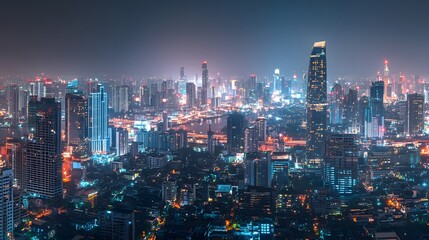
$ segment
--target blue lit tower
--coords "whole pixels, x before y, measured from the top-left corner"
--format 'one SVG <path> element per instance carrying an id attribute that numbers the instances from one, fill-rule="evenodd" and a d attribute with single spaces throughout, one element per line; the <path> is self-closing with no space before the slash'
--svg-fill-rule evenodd
<path id="1" fill-rule="evenodd" d="M 89 99 L 88 110 L 88 125 L 90 142 L 90 146 L 92 154 L 102 153 L 106 153 L 108 148 L 108 107 L 107 94 L 102 84 L 98 84 L 96 90 L 90 93 Z"/>
<path id="2" fill-rule="evenodd" d="M 365 119 L 365 137 L 369 138 L 378 139 L 382 139 L 384 136 L 384 100 L 383 102 L 384 94 L 384 90 L 385 86 L 383 81 L 376 81 L 378 82 L 373 82 L 370 88 L 370 93 L 369 104 L 367 108 Z"/>
<path id="3" fill-rule="evenodd" d="M 204 61 L 202 64 L 202 81 L 201 98 L 201 105 L 207 105 L 208 89 L 208 74 L 207 61 Z"/>
<path id="4" fill-rule="evenodd" d="M 306 155 L 309 168 L 320 168 L 324 153 L 324 144 L 327 125 L 327 77 L 326 54 L 326 41 L 315 42 L 311 53 L 308 73 L 307 90 L 307 132 Z"/>

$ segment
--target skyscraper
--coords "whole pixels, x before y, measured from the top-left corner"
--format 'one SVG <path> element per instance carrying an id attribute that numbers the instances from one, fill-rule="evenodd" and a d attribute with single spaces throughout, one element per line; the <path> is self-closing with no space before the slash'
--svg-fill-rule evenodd
<path id="1" fill-rule="evenodd" d="M 112 96 L 111 94 L 112 107 L 115 113 L 124 113 L 128 112 L 129 108 L 129 87 L 124 85 L 120 85 L 122 86 L 112 86 Z"/>
<path id="2" fill-rule="evenodd" d="M 239 152 L 243 152 L 244 144 L 244 137 L 245 119 L 243 115 L 239 113 L 235 112 L 231 113 L 230 113 L 227 119 L 227 148 L 229 152 L 235 153 Z"/>
<path id="3" fill-rule="evenodd" d="M 384 135 L 384 81 L 378 81 L 372 83 L 370 90 L 370 94 L 369 103 L 367 110 L 365 114 L 365 137 L 369 138 L 378 139 L 383 139 Z"/>
<path id="4" fill-rule="evenodd" d="M 351 194 L 355 185 L 356 185 L 358 177 L 358 139 L 356 135 L 352 134 L 333 134 L 328 138 L 326 149 L 326 156 L 323 165 L 323 176 L 324 182 L 339 194 Z"/>
<path id="5" fill-rule="evenodd" d="M 343 103 L 344 107 L 344 109 L 342 117 L 343 124 L 344 124 L 346 128 L 348 133 L 354 133 L 354 134 L 358 133 L 359 128 L 358 123 L 358 110 L 359 106 L 358 101 L 358 91 L 355 89 L 349 89 L 349 93 L 345 95 Z"/>
<path id="6" fill-rule="evenodd" d="M 280 80 L 280 71 L 279 69 L 275 69 L 273 77 L 272 91 L 273 93 L 277 91 L 278 90 L 280 90 L 279 86 Z"/>
<path id="7" fill-rule="evenodd" d="M 195 106 L 196 95 L 196 91 L 195 84 L 190 82 L 188 82 L 187 84 L 186 82 L 186 87 L 187 105 L 190 109 L 191 108 Z"/>
<path id="8" fill-rule="evenodd" d="M 344 91 L 342 87 L 339 83 L 335 83 L 331 90 L 330 109 L 330 115 L 329 113 L 330 119 L 330 123 L 333 124 L 341 124 L 342 122 L 343 108 L 343 101 Z"/>
<path id="9" fill-rule="evenodd" d="M 20 112 L 19 103 L 20 88 L 16 85 L 12 85 L 7 87 L 7 98 L 8 114 L 11 115 L 11 125 L 14 126 L 18 125 L 19 121 Z"/>
<path id="10" fill-rule="evenodd" d="M 61 107 L 59 102 L 56 102 L 54 98 L 42 98 L 38 101 L 37 97 L 32 97 L 29 102 L 29 109 L 28 124 L 30 131 L 30 140 L 26 143 L 27 181 L 26 187 L 28 193 L 33 196 L 52 200 L 56 202 L 62 198 L 62 176 L 61 171 L 62 167 L 61 146 Z"/>
<path id="11" fill-rule="evenodd" d="M 88 121 L 90 145 L 92 154 L 101 153 L 106 153 L 108 149 L 108 107 L 107 94 L 102 84 L 98 84 L 95 92 L 90 93 L 89 99 L 88 110 Z"/>
<path id="12" fill-rule="evenodd" d="M 309 69 L 308 71 L 307 94 L 307 132 L 306 155 L 309 168 L 320 168 L 324 153 L 324 144 L 327 126 L 327 76 L 326 53 L 326 41 L 321 41 L 314 44 L 310 57 Z"/>
<path id="13" fill-rule="evenodd" d="M 424 123 L 424 96 L 416 93 L 412 94 L 407 95 L 407 106 L 406 111 L 407 109 L 406 118 L 406 132 L 410 135 L 418 135 L 423 133 Z"/>
<path id="14" fill-rule="evenodd" d="M 388 62 L 386 59 L 384 63 L 384 68 L 383 79 L 382 79 L 384 83 L 384 89 L 383 98 L 384 102 L 387 102 L 387 99 L 391 97 L 391 86 L 389 89 L 389 87 L 391 84 L 389 77 L 389 73 Z"/>
<path id="15" fill-rule="evenodd" d="M 13 174 L 12 169 L 2 168 L 1 163 L 0 164 L 0 240 L 5 240 L 12 239 L 11 236 L 14 227 L 13 214 Z"/>
<path id="16" fill-rule="evenodd" d="M 202 64 L 202 84 L 201 101 L 201 105 L 207 105 L 208 91 L 208 74 L 207 61 L 204 61 Z"/>
<path id="17" fill-rule="evenodd" d="M 6 138 L 6 159 L 8 163 L 12 166 L 13 171 L 14 183 L 13 185 L 21 192 L 25 191 L 26 185 L 26 175 L 27 177 L 26 170 L 27 172 L 26 152 L 25 141 L 18 139 Z"/>
<path id="18" fill-rule="evenodd" d="M 87 100 L 82 92 L 77 90 L 71 93 L 67 93 L 65 97 L 65 134 L 66 144 L 72 146 L 78 147 L 79 146 L 83 146 L 88 136 L 88 115 Z"/>

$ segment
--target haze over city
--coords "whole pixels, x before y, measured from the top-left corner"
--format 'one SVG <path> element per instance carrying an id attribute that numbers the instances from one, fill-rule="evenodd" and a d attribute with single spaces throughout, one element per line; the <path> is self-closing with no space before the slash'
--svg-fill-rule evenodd
<path id="1" fill-rule="evenodd" d="M 354 240 L 429 240 L 429 97 L 428 44 L 429 4 L 423 1 L 313 1 L 200 0 L 166 1 L 46 1 L 8 1 L 0 4 L 0 240 L 43 239 L 102 240 L 283 240 L 287 239 Z"/>

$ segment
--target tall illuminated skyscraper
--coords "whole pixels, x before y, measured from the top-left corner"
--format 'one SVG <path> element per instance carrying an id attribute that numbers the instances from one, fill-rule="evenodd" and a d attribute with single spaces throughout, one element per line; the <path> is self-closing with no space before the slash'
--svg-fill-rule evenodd
<path id="1" fill-rule="evenodd" d="M 208 74 L 207 61 L 204 61 L 202 64 L 202 81 L 201 98 L 201 105 L 207 105 L 208 91 Z"/>
<path id="2" fill-rule="evenodd" d="M 36 96 L 32 96 L 29 102 L 29 108 L 28 125 L 30 132 L 30 139 L 26 145 L 26 155 L 27 169 L 26 184 L 27 192 L 32 196 L 48 199 L 58 202 L 62 197 L 62 176 L 61 171 L 62 167 L 61 146 L 61 106 L 59 102 L 56 102 L 54 98 L 41 98 L 39 101 Z"/>
<path id="3" fill-rule="evenodd" d="M 384 89 L 385 89 L 383 81 L 378 81 L 372 83 L 370 90 L 370 94 L 369 103 L 368 107 L 365 113 L 365 137 L 369 138 L 378 139 L 383 139 L 384 135 Z"/>
<path id="4" fill-rule="evenodd" d="M 66 144 L 74 147 L 73 152 L 73 156 L 86 156 L 88 153 L 88 113 L 87 100 L 82 91 L 75 90 L 66 94 L 65 99 L 65 136 Z"/>
<path id="5" fill-rule="evenodd" d="M 307 131 L 306 154 L 308 166 L 310 168 L 320 168 L 324 153 L 324 142 L 326 138 L 327 120 L 327 76 L 326 53 L 326 41 L 315 42 L 311 53 L 308 73 L 307 92 Z"/>
<path id="6" fill-rule="evenodd" d="M 388 64 L 388 60 L 385 60 L 384 64 L 384 68 L 383 79 L 382 79 L 384 83 L 384 92 L 383 99 L 385 103 L 389 97 L 390 99 L 391 95 L 391 83 L 389 77 L 389 71 Z"/>
<path id="7" fill-rule="evenodd" d="M 274 92 L 281 89 L 279 87 L 280 81 L 280 71 L 279 69 L 275 69 L 273 77 L 273 87 L 272 92 Z"/>
<path id="8" fill-rule="evenodd" d="M 330 109 L 330 123 L 333 124 L 340 124 L 342 123 L 343 109 L 343 103 L 344 91 L 342 87 L 339 83 L 335 83 L 331 90 Z"/>
<path id="9" fill-rule="evenodd" d="M 108 149 L 108 107 L 107 94 L 102 84 L 98 84 L 95 92 L 90 93 L 89 99 L 88 110 L 88 121 L 90 145 L 92 154 L 101 153 L 106 153 Z"/>

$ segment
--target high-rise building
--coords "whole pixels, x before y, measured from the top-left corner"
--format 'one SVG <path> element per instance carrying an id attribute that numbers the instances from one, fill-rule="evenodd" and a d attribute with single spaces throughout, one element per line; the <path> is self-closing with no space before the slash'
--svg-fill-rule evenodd
<path id="1" fill-rule="evenodd" d="M 339 83 L 335 83 L 333 87 L 332 88 L 330 96 L 331 97 L 330 102 L 330 113 L 329 115 L 331 124 L 341 124 L 342 122 L 343 108 L 343 103 L 344 91 L 342 87 Z"/>
<path id="2" fill-rule="evenodd" d="M 245 119 L 243 115 L 239 113 L 235 112 L 231 113 L 230 113 L 227 119 L 227 147 L 228 151 L 234 153 L 243 152 L 244 144 L 244 137 Z"/>
<path id="3" fill-rule="evenodd" d="M 272 91 L 275 92 L 278 90 L 280 90 L 279 86 L 280 84 L 280 71 L 279 69 L 275 69 L 273 76 L 273 78 Z"/>
<path id="4" fill-rule="evenodd" d="M 258 130 L 254 127 L 246 127 L 244 131 L 244 152 L 246 153 L 257 152 L 258 150 Z"/>
<path id="5" fill-rule="evenodd" d="M 8 165 L 12 166 L 14 180 L 13 185 L 22 193 L 26 188 L 26 173 L 27 169 L 25 141 L 18 139 L 6 138 L 6 159 L 9 164 Z"/>
<path id="6" fill-rule="evenodd" d="M 32 97 L 29 102 L 29 109 L 28 124 L 30 132 L 30 139 L 26 145 L 27 178 L 26 188 L 28 193 L 32 196 L 48 199 L 52 200 L 56 202 L 62 198 L 62 167 L 61 144 L 61 106 L 59 102 L 56 102 L 54 98 L 42 98 L 38 101 L 37 97 Z"/>
<path id="7" fill-rule="evenodd" d="M 384 94 L 384 81 L 376 81 L 378 82 L 373 82 L 370 89 L 370 93 L 369 104 L 365 114 L 365 137 L 369 138 L 378 139 L 383 139 L 384 135 L 384 102 L 383 98 Z"/>
<path id="8" fill-rule="evenodd" d="M 14 126 L 18 125 L 19 121 L 20 114 L 19 101 L 19 96 L 20 90 L 18 86 L 16 85 L 12 85 L 7 87 L 6 91 L 7 95 L 7 99 L 8 113 L 11 117 L 11 125 Z"/>
<path id="9" fill-rule="evenodd" d="M 82 92 L 77 90 L 71 93 L 67 93 L 65 97 L 65 136 L 66 144 L 70 146 L 79 147 L 85 147 L 88 134 L 88 115 L 87 100 Z"/>
<path id="10" fill-rule="evenodd" d="M 122 86 L 112 86 L 111 90 L 112 93 L 111 98 L 112 108 L 115 113 L 124 113 L 128 112 L 129 108 L 129 95 L 130 97 L 129 87 L 124 85 L 120 85 Z"/>
<path id="11" fill-rule="evenodd" d="M 128 130 L 124 128 L 115 128 L 115 146 L 114 147 L 116 151 L 116 156 L 121 156 L 127 154 L 129 151 L 129 147 Z"/>
<path id="12" fill-rule="evenodd" d="M 164 180 L 162 184 L 162 198 L 164 201 L 173 202 L 176 200 L 177 194 L 177 181 L 173 180 Z"/>
<path id="13" fill-rule="evenodd" d="M 107 94 L 102 84 L 98 84 L 95 92 L 90 93 L 88 104 L 88 135 L 90 142 L 90 146 L 92 154 L 101 153 L 106 153 L 108 149 L 108 107 Z"/>
<path id="14" fill-rule="evenodd" d="M 98 212 L 98 217 L 100 229 L 100 239 L 113 240 L 135 240 L 135 215 L 133 211 L 124 210 L 120 209 L 113 210 L 107 210 Z"/>
<path id="15" fill-rule="evenodd" d="M 179 80 L 185 81 L 186 80 L 185 69 L 184 67 L 180 67 L 180 73 Z"/>
<path id="16" fill-rule="evenodd" d="M 418 135 L 423 133 L 424 125 L 424 96 L 416 93 L 412 94 L 408 94 L 407 96 L 406 119 L 406 132 L 410 135 Z"/>
<path id="17" fill-rule="evenodd" d="M 358 104 L 358 123 L 360 130 L 360 132 L 361 136 L 365 136 L 365 135 L 367 131 L 365 127 L 366 127 L 366 122 L 369 106 L 369 99 L 367 96 L 363 96 L 359 99 Z"/>
<path id="18" fill-rule="evenodd" d="M 353 189 L 357 183 L 358 177 L 358 139 L 357 135 L 351 134 L 334 134 L 329 137 L 326 146 L 326 155 L 323 166 L 323 172 L 324 182 L 339 194 L 349 194 L 353 193 Z"/>
<path id="19" fill-rule="evenodd" d="M 248 187 L 248 189 L 240 193 L 239 199 L 240 213 L 245 216 L 256 218 L 261 218 L 268 217 L 272 214 L 273 210 L 272 192 L 271 188 L 257 187 Z"/>
<path id="20" fill-rule="evenodd" d="M 202 81 L 201 98 L 201 105 L 207 105 L 208 91 L 208 74 L 207 61 L 204 61 L 202 64 Z"/>
<path id="21" fill-rule="evenodd" d="M 258 117 L 255 121 L 255 125 L 257 132 L 257 137 L 258 141 L 262 141 L 262 142 L 266 141 L 267 137 L 267 125 L 266 118 L 262 117 Z"/>
<path id="22" fill-rule="evenodd" d="M 10 169 L 0 167 L 0 225 L 0 240 L 4 240 L 13 239 L 12 235 L 14 227 L 13 206 L 13 171 Z"/>
<path id="23" fill-rule="evenodd" d="M 326 42 L 324 41 L 314 43 L 310 58 L 309 68 L 308 72 L 307 93 L 307 131 L 306 154 L 308 167 L 313 168 L 320 168 L 324 154 L 324 142 L 326 138 L 327 122 L 327 73 L 326 50 Z"/>
<path id="24" fill-rule="evenodd" d="M 246 157 L 244 162 L 245 166 L 245 184 L 249 186 L 270 187 L 269 185 L 270 181 L 269 176 L 269 155 L 267 154 L 255 152 L 256 153 L 250 153 L 246 154 Z"/>
<path id="25" fill-rule="evenodd" d="M 140 89 L 140 94 L 141 106 L 142 106 L 146 107 L 150 105 L 150 91 L 148 86 L 142 86 Z"/>
<path id="26" fill-rule="evenodd" d="M 391 97 L 391 88 L 388 87 L 392 84 L 391 83 L 389 77 L 389 73 L 388 62 L 389 61 L 385 60 L 384 65 L 384 70 L 383 77 L 382 81 L 384 82 L 383 99 L 384 102 L 387 102 L 387 99 Z"/>
<path id="27" fill-rule="evenodd" d="M 36 96 L 39 98 L 41 98 L 46 96 L 46 88 L 43 80 L 39 78 L 38 77 L 35 81 L 31 81 L 29 84 L 29 95 L 32 96 Z"/>
<path id="28" fill-rule="evenodd" d="M 196 91 L 195 84 L 190 82 L 188 82 L 187 84 L 186 82 L 186 87 L 187 105 L 190 109 L 191 108 L 195 106 L 196 95 Z"/>
<path id="29" fill-rule="evenodd" d="M 357 89 L 349 89 L 349 93 L 344 96 L 343 106 L 344 105 L 342 120 L 346 128 L 348 133 L 352 133 L 357 134 L 359 130 L 358 119 L 359 114 L 358 113 L 359 106 L 358 101 L 358 93 Z"/>

